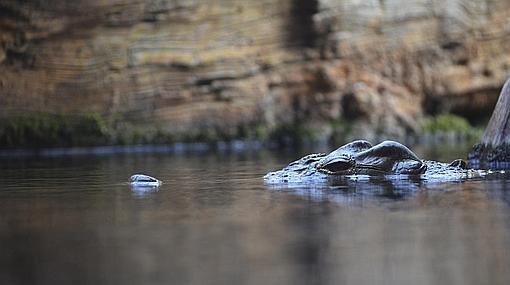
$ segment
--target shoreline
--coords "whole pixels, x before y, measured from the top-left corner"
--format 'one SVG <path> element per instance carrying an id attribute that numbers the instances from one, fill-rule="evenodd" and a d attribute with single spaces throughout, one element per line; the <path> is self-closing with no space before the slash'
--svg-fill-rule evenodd
<path id="1" fill-rule="evenodd" d="M 257 151 L 265 149 L 272 150 L 308 148 L 315 149 L 330 149 L 345 143 L 341 141 L 333 141 L 326 139 L 303 139 L 296 141 L 289 140 L 281 141 L 247 140 L 239 140 L 208 142 L 181 142 L 166 144 L 142 144 L 120 145 L 84 146 L 60 147 L 24 148 L 0 148 L 0 159 L 6 159 L 20 157 L 28 158 L 33 157 L 85 156 L 83 155 L 105 156 L 119 154 L 142 154 L 159 153 L 180 154 L 193 153 L 216 152 L 220 153 L 231 152 Z M 386 140 L 397 140 L 409 146 L 422 145 L 431 146 L 439 144 L 454 145 L 464 145 L 469 144 L 471 140 L 461 135 L 450 132 L 446 133 L 428 134 L 420 136 L 409 136 L 404 139 L 399 139 L 383 136 L 369 140 L 374 143 Z"/>
<path id="2" fill-rule="evenodd" d="M 271 144 L 255 141 L 245 141 L 237 140 L 235 141 L 227 142 L 205 143 L 201 142 L 191 143 L 179 143 L 155 145 L 156 144 L 122 145 L 96 146 L 72 147 L 51 147 L 34 149 L 30 148 L 0 149 L 0 158 L 27 157 L 46 157 L 69 156 L 93 155 L 100 156 L 104 155 L 125 154 L 150 153 L 171 153 L 178 154 L 191 152 L 196 153 L 212 151 L 224 152 L 229 151 L 238 152 L 252 150 L 258 150 L 264 148 L 271 148 Z"/>

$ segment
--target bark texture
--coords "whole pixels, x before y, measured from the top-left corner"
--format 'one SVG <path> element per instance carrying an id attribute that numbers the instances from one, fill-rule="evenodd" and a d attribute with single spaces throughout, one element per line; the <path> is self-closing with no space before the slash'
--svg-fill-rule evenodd
<path id="1" fill-rule="evenodd" d="M 504 85 L 502 89 L 494 111 L 482 138 L 481 143 L 484 144 L 495 146 L 503 144 L 510 144 L 510 79 L 508 79 Z"/>
<path id="2" fill-rule="evenodd" d="M 478 167 L 496 169 L 510 169 L 510 77 L 504 85 L 499 96 L 499 98 L 487 127 L 484 133 L 480 143 L 474 146 L 469 155 L 471 162 Z"/>

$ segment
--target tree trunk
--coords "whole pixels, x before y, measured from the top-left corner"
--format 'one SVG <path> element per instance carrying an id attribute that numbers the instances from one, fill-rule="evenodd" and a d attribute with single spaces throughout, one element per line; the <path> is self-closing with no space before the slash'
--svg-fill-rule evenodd
<path id="1" fill-rule="evenodd" d="M 494 147 L 503 144 L 510 144 L 510 77 L 506 82 L 503 87 L 496 105 L 490 120 L 482 138 L 481 143 L 486 145 L 490 145 Z"/>
<path id="2" fill-rule="evenodd" d="M 491 118 L 479 144 L 475 145 L 469 154 L 468 157 L 473 168 L 506 169 L 510 169 L 510 78 L 508 78 L 502 89 Z"/>

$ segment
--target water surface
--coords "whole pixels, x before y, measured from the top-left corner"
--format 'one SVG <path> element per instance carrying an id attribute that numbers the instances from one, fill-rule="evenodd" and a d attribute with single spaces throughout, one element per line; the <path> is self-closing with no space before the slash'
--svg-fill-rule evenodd
<path id="1" fill-rule="evenodd" d="M 264 185 L 261 177 L 268 171 L 280 168 L 309 151 L 302 151 L 172 154 L 151 154 L 10 159 L 0 160 L 0 284 L 510 284 L 510 176 L 502 174 L 464 182 L 434 183 L 375 180 L 345 183 L 331 187 L 274 188 Z M 158 190 L 133 190 L 126 182 L 130 175 L 140 171 L 159 178 L 165 182 Z M 465 150 L 454 147 L 450 150 L 415 147 L 422 157 L 449 160 L 458 157 Z"/>

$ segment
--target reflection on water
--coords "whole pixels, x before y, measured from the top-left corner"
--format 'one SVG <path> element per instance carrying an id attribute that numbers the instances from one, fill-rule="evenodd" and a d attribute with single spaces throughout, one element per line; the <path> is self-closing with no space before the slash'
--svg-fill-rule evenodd
<path id="1" fill-rule="evenodd" d="M 507 284 L 510 280 L 510 175 L 494 174 L 487 178 L 463 182 L 431 183 L 378 179 L 340 180 L 331 186 L 271 188 L 264 185 L 261 177 L 269 170 L 279 169 L 290 161 L 303 155 L 305 151 L 298 153 L 274 153 L 270 152 L 181 155 L 146 154 L 98 157 L 76 157 L 16 160 L 1 160 L 0 168 L 0 284 L 315 284 Z M 130 175 L 139 172 L 155 176 L 164 182 L 162 187 L 142 190 L 131 188 L 127 181 Z"/>
<path id="2" fill-rule="evenodd" d="M 425 181 L 420 181 L 419 178 L 413 177 L 401 178 L 391 177 L 350 176 L 352 177 L 341 177 L 328 183 L 322 183 L 313 185 L 302 183 L 278 184 L 270 184 L 266 185 L 267 188 L 276 191 L 281 191 L 290 193 L 318 201 L 327 200 L 344 203 L 348 203 L 352 205 L 361 203 L 368 200 L 376 201 L 385 199 L 396 200 L 403 199 L 409 196 L 415 195 L 419 190 L 423 189 Z"/>

